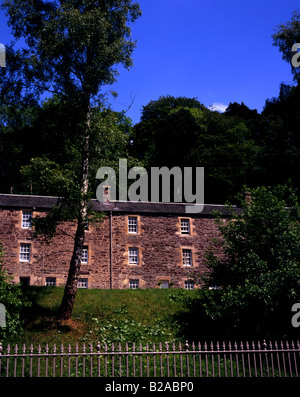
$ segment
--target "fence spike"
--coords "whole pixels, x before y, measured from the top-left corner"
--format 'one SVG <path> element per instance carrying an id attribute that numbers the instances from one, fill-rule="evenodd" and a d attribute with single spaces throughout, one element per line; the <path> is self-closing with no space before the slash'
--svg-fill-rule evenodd
<path id="1" fill-rule="evenodd" d="M 290 342 L 286 341 L 286 346 L 288 350 L 289 348 L 289 343 Z"/>
<path id="2" fill-rule="evenodd" d="M 270 340 L 269 345 L 270 350 L 272 350 L 272 340 L 271 342 Z"/>
<path id="3" fill-rule="evenodd" d="M 258 350 L 261 350 L 261 345 L 259 340 L 257 343 L 258 346 Z"/>

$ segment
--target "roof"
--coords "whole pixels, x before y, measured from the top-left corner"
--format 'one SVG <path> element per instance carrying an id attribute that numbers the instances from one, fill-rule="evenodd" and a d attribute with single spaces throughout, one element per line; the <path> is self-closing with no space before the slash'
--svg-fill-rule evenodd
<path id="1" fill-rule="evenodd" d="M 93 209 L 97 211 L 101 211 L 117 213 L 137 213 L 174 214 L 179 214 L 205 216 L 212 216 L 214 210 L 219 211 L 224 216 L 229 216 L 229 211 L 227 207 L 223 205 L 211 204 L 204 204 L 203 210 L 198 213 L 191 213 L 186 211 L 186 206 L 195 207 L 195 204 L 175 203 L 149 202 L 117 201 L 113 201 L 109 203 L 101 203 L 97 200 L 93 198 L 92 203 Z M 0 194 L 0 208 L 25 209 L 48 210 L 60 202 L 60 197 L 48 196 L 22 195 L 10 194 Z"/>

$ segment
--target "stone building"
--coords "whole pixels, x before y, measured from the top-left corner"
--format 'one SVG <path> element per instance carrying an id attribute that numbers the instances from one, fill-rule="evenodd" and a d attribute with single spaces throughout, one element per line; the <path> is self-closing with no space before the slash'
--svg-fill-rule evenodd
<path id="1" fill-rule="evenodd" d="M 205 253 L 213 238 L 219 235 L 212 212 L 216 208 L 225 218 L 228 214 L 224 206 L 216 205 L 205 205 L 203 212 L 196 214 L 185 214 L 185 204 L 141 202 L 119 202 L 103 203 L 93 200 L 92 204 L 95 211 L 103 211 L 104 215 L 102 222 L 87 226 L 85 243 L 78 286 L 82 288 L 120 289 L 125 288 L 167 288 L 171 286 L 190 289 L 195 288 L 190 278 L 192 272 L 205 270 Z M 5 250 L 3 264 L 16 283 L 22 282 L 28 285 L 49 286 L 63 286 L 66 282 L 75 234 L 75 223 L 67 222 L 60 225 L 50 244 L 42 244 L 40 240 L 33 240 L 31 222 L 33 217 L 46 214 L 59 199 L 55 197 L 0 194 L 0 238 Z"/>

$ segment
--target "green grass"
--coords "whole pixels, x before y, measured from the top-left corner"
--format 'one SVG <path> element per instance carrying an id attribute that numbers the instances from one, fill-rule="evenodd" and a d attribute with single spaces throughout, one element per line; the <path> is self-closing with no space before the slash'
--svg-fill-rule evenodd
<path id="1" fill-rule="evenodd" d="M 11 343 L 39 344 L 68 343 L 72 344 L 80 343 L 97 343 L 98 341 L 102 344 L 121 343 L 149 343 L 168 342 L 184 340 L 185 336 L 181 334 L 182 317 L 188 312 L 189 303 L 197 298 L 196 291 L 190 291 L 170 289 L 140 290 L 78 290 L 71 320 L 64 322 L 58 322 L 56 317 L 63 294 L 63 288 L 49 287 L 31 287 L 24 292 L 32 304 L 23 314 L 24 321 L 23 332 L 16 337 L 7 339 L 4 344 Z"/>

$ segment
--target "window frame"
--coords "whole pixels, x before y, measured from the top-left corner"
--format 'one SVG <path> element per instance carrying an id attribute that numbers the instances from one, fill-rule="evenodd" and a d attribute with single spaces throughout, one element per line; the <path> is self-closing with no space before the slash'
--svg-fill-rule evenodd
<path id="1" fill-rule="evenodd" d="M 138 217 L 136 216 L 128 216 L 127 225 L 128 230 L 127 228 L 129 234 L 138 234 Z M 131 221 L 133 220 L 136 222 L 133 224 L 129 222 Z M 131 227 L 134 227 L 134 230 L 130 230 Z"/>
<path id="2" fill-rule="evenodd" d="M 83 245 L 82 253 L 81 264 L 88 264 L 89 262 L 89 246 L 85 245 L 84 247 Z M 86 261 L 85 259 L 86 257 Z"/>
<path id="3" fill-rule="evenodd" d="M 128 247 L 128 264 L 134 266 L 138 266 L 139 264 L 139 247 Z M 134 249 L 135 254 L 133 255 L 129 252 L 133 252 Z M 133 256 L 135 259 L 136 257 L 136 261 L 132 261 Z"/>
<path id="4" fill-rule="evenodd" d="M 33 211 L 29 210 L 22 210 L 21 213 L 21 228 L 24 229 L 31 229 L 32 227 L 32 225 Z M 28 216 L 30 217 L 26 218 L 26 215 Z M 30 224 L 25 224 L 27 222 Z"/>
<path id="5" fill-rule="evenodd" d="M 56 285 L 56 277 L 52 277 L 48 276 L 50 277 L 46 277 L 45 282 L 45 286 L 48 287 L 55 287 Z"/>
<path id="6" fill-rule="evenodd" d="M 83 289 L 88 289 L 88 278 L 79 278 L 78 281 L 77 287 Z"/>
<path id="7" fill-rule="evenodd" d="M 19 262 L 26 263 L 30 263 L 31 261 L 32 249 L 31 245 L 33 244 L 29 243 L 21 242 L 19 245 Z M 21 250 L 26 246 L 30 247 L 29 248 L 28 252 Z M 28 255 L 28 259 L 25 259 L 25 254 Z M 24 255 L 24 258 L 22 258 L 22 255 Z"/>
<path id="8" fill-rule="evenodd" d="M 128 284 L 128 288 L 134 290 L 139 289 L 140 287 L 140 280 L 138 279 L 130 279 Z"/>
<path id="9" fill-rule="evenodd" d="M 189 290 L 194 290 L 195 288 L 195 282 L 191 280 L 184 280 L 184 289 Z"/>
<path id="10" fill-rule="evenodd" d="M 181 254 L 182 258 L 182 266 L 185 267 L 193 267 L 193 252 L 191 248 L 182 248 Z M 186 255 L 189 251 L 189 264 L 186 264 L 185 262 L 187 258 L 186 259 Z"/>
<path id="11" fill-rule="evenodd" d="M 191 234 L 191 223 L 189 218 L 180 218 L 180 233 L 181 235 L 185 235 L 187 236 Z M 182 223 L 187 222 L 187 226 L 182 225 L 184 224 Z M 186 227 L 187 229 L 187 230 L 185 229 Z"/>

